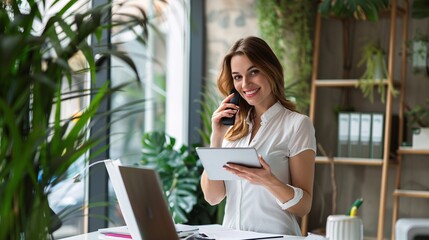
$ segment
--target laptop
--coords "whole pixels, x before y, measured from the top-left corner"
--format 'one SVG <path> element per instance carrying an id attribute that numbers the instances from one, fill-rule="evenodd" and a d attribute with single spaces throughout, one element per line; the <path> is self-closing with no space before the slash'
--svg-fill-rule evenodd
<path id="1" fill-rule="evenodd" d="M 183 236 L 190 235 L 198 231 L 197 227 L 185 225 L 175 225 L 170 215 L 168 207 L 162 190 L 161 183 L 158 173 L 153 169 L 127 166 L 122 166 L 119 160 L 106 160 L 105 164 L 124 219 L 127 226 L 125 227 L 100 229 L 99 233 L 112 236 L 119 235 L 125 235 L 128 231 L 133 240 L 143 240 L 166 239 L 177 240 Z"/>

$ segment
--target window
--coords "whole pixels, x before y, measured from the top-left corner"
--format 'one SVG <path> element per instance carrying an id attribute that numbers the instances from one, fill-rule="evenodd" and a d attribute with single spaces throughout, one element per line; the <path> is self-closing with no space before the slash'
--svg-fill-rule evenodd
<path id="1" fill-rule="evenodd" d="M 177 139 L 178 143 L 185 143 L 187 135 L 187 109 L 189 81 L 187 81 L 188 63 L 188 38 L 187 30 L 188 22 L 187 18 L 188 9 L 186 1 L 169 1 L 167 4 L 161 1 L 153 0 L 140 1 L 127 1 L 126 5 L 138 4 L 145 9 L 155 28 L 149 28 L 146 46 L 139 43 L 133 32 L 122 32 L 112 37 L 112 44 L 119 50 L 128 53 L 135 63 L 140 77 L 140 82 L 135 82 L 136 77 L 132 71 L 116 58 L 112 58 L 111 78 L 113 87 L 128 82 L 134 82 L 127 87 L 125 91 L 113 96 L 111 102 L 111 109 L 126 109 L 125 105 L 134 101 L 144 101 L 131 107 L 125 112 L 119 111 L 112 116 L 112 125 L 110 133 L 110 145 L 109 154 L 111 159 L 121 159 L 121 163 L 128 164 L 138 163 L 141 158 L 141 140 L 144 133 L 153 131 L 166 132 Z M 109 218 L 113 220 L 113 225 L 120 225 L 124 223 L 118 206 L 113 206 L 109 211 Z M 116 198 L 111 186 L 109 186 L 109 202 L 115 202 Z M 136 33 L 142 33 L 143 29 L 134 29 Z"/>
<path id="2" fill-rule="evenodd" d="M 91 159 L 92 163 L 107 158 L 115 159 L 120 158 L 124 164 L 132 164 L 138 162 L 141 157 L 141 140 L 143 132 L 156 131 L 164 131 L 176 138 L 179 144 L 186 143 L 188 139 L 188 115 L 190 88 L 189 73 L 189 36 L 188 32 L 189 18 L 189 4 L 187 0 L 179 1 L 139 0 L 121 2 L 126 5 L 140 4 L 145 9 L 151 19 L 155 29 L 149 28 L 149 37 L 146 45 L 141 45 L 135 37 L 135 33 L 142 34 L 144 29 L 134 29 L 130 32 L 112 32 L 111 42 L 115 49 L 128 53 L 136 65 L 140 78 L 138 82 L 134 73 L 118 58 L 112 57 L 110 61 L 110 74 L 98 76 L 97 83 L 106 81 L 110 78 L 112 87 L 128 82 L 133 82 L 120 93 L 113 95 L 109 104 L 104 110 L 109 109 L 115 111 L 108 122 L 103 125 L 92 128 L 91 132 L 103 131 L 107 124 L 110 128 L 105 134 L 109 134 L 109 149 L 98 159 Z M 50 203 L 55 212 L 70 211 L 74 213 L 63 219 L 63 226 L 53 234 L 55 239 L 60 238 L 98 229 L 105 220 L 99 219 L 91 223 L 95 217 L 88 218 L 88 210 L 80 207 L 100 202 L 97 193 L 106 192 L 104 188 L 108 179 L 102 166 L 91 167 L 85 181 L 74 182 L 73 175 L 82 171 L 85 167 L 85 158 L 74 165 L 65 181 L 59 184 L 55 191 L 50 195 Z M 75 114 L 88 105 L 89 97 L 75 102 L 67 103 L 68 112 L 64 112 L 65 117 Z M 107 208 L 108 216 L 114 225 L 122 225 L 123 221 L 118 207 L 112 204 Z M 90 88 L 91 82 L 86 74 L 78 77 L 78 81 L 72 88 Z M 109 202 L 116 203 L 112 187 L 108 187 Z M 105 2 L 105 0 L 93 0 L 94 5 Z M 133 10 L 124 6 L 121 11 Z M 98 214 L 101 212 L 92 212 L 90 207 L 89 214 Z M 141 103 L 129 105 L 136 101 Z M 120 10 L 113 8 L 112 12 Z"/>
<path id="3" fill-rule="evenodd" d="M 54 212 L 58 215 L 62 222 L 61 228 L 54 232 L 54 237 L 57 239 L 83 233 L 84 231 L 84 209 L 82 208 L 85 204 L 85 192 L 86 186 L 85 181 L 79 181 L 74 179 L 75 174 L 84 174 L 85 162 L 86 155 L 82 157 L 74 163 L 67 171 L 67 174 L 61 182 L 54 187 L 48 197 L 50 206 Z M 61 119 L 68 119 L 72 116 L 76 116 L 89 105 L 90 100 L 89 96 L 84 96 L 77 98 L 73 98 L 69 100 L 62 101 L 61 114 Z M 62 91 L 64 95 L 76 94 L 76 90 L 81 92 L 85 89 L 89 89 L 90 82 L 88 74 L 85 73 L 73 76 L 72 84 L 70 87 L 66 79 L 63 80 L 63 84 Z M 82 55 L 77 55 L 72 61 L 71 65 L 77 69 L 82 69 L 85 65 L 85 61 Z M 54 114 L 50 116 L 53 118 Z"/>

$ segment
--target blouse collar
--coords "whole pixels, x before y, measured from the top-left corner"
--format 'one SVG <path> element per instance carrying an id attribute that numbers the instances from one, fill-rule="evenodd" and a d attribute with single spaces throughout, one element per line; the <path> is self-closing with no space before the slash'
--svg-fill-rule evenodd
<path id="1" fill-rule="evenodd" d="M 266 111 L 261 115 L 261 125 L 269 121 L 280 112 L 281 109 L 283 109 L 283 105 L 278 101 L 273 105 Z M 253 124 L 251 117 L 253 114 L 254 108 L 250 108 L 252 109 L 248 112 L 246 119 L 246 123 L 250 125 L 254 125 Z"/>

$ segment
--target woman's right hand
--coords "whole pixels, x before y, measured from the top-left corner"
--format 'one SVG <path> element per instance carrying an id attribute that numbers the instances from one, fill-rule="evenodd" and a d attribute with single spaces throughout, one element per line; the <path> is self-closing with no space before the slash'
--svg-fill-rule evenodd
<path id="1" fill-rule="evenodd" d="M 231 126 L 225 125 L 223 125 L 221 119 L 224 117 L 233 117 L 238 112 L 239 108 L 238 106 L 232 103 L 228 102 L 233 98 L 234 94 L 240 94 L 238 93 L 233 93 L 229 95 L 221 102 L 221 103 L 219 107 L 215 110 L 212 116 L 212 127 L 211 146 L 214 147 L 220 147 L 224 136 L 226 132 L 229 128 Z"/>

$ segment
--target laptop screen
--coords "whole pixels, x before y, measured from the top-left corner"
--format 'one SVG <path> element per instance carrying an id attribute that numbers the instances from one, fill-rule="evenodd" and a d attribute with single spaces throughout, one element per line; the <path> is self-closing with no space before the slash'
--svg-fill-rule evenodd
<path id="1" fill-rule="evenodd" d="M 133 239 L 143 239 L 147 240 L 158 239 L 179 239 L 175 227 L 169 212 L 167 204 L 162 189 L 158 173 L 152 169 L 127 166 L 121 166 L 119 160 L 105 161 L 106 166 L 126 224 Z"/>

